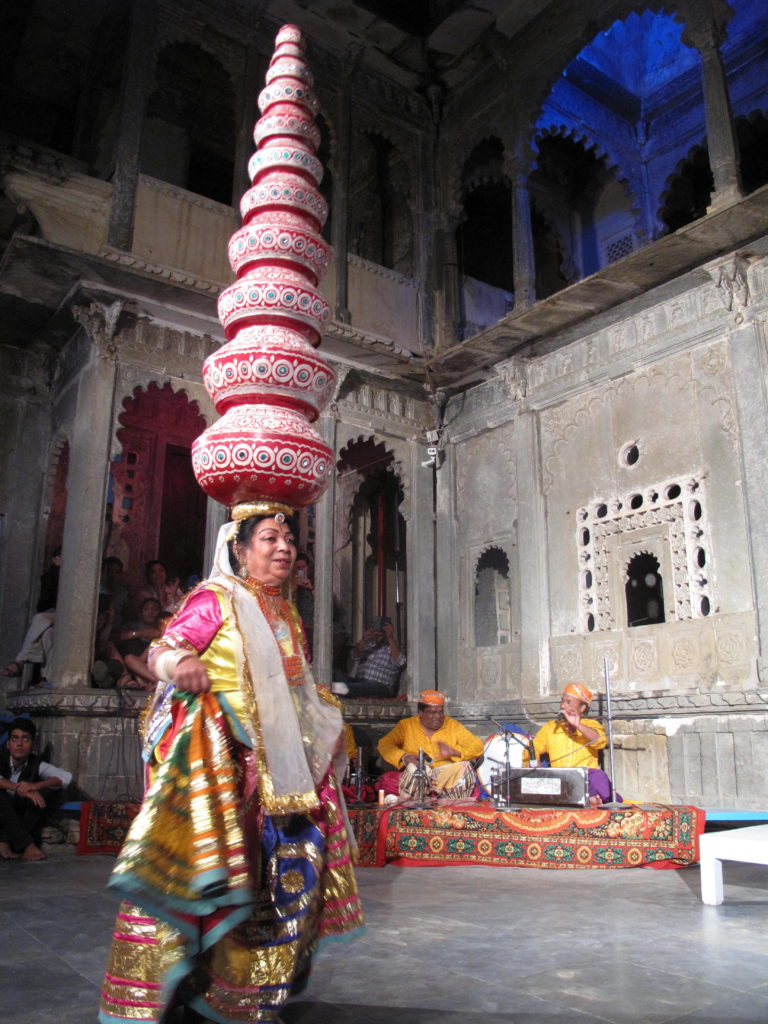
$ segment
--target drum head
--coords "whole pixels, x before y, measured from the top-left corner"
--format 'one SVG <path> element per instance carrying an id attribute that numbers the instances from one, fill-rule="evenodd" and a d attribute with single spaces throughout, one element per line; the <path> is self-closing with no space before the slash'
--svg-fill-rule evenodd
<path id="1" fill-rule="evenodd" d="M 503 734 L 495 733 L 490 736 L 485 743 L 483 761 L 477 770 L 478 778 L 485 789 L 490 793 L 491 777 L 494 770 L 502 769 L 508 766 L 517 768 L 522 767 L 524 748 L 516 739 L 510 737 L 508 745 Z"/>

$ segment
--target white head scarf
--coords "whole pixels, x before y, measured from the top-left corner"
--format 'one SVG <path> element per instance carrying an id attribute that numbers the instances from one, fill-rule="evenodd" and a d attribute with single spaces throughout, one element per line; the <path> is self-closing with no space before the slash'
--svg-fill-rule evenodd
<path id="1" fill-rule="evenodd" d="M 304 683 L 290 687 L 285 676 L 280 648 L 257 600 L 231 571 L 228 542 L 236 536 L 238 522 L 224 524 L 219 532 L 213 569 L 209 579 L 230 596 L 233 620 L 237 669 L 247 713 L 242 723 L 252 743 L 261 776 L 262 799 L 268 813 L 283 813 L 304 810 L 317 806 L 316 786 L 326 774 L 342 727 L 340 711 L 318 696 L 310 670 L 305 664 Z"/>

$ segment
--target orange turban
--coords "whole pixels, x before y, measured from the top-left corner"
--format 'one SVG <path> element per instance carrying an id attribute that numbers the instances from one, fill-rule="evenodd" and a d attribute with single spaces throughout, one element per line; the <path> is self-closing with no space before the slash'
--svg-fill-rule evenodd
<path id="1" fill-rule="evenodd" d="M 569 695 L 574 697 L 579 700 L 585 702 L 588 706 L 592 699 L 592 693 L 581 682 L 574 682 L 566 685 L 563 692 L 563 695 Z"/>
<path id="2" fill-rule="evenodd" d="M 418 703 L 433 705 L 443 706 L 446 701 L 445 695 L 435 690 L 428 689 L 420 692 L 418 698 Z"/>

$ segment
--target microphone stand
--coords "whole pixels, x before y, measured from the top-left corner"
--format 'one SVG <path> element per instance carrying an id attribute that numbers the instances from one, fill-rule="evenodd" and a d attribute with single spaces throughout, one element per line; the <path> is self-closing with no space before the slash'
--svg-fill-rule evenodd
<path id="1" fill-rule="evenodd" d="M 418 765 L 414 777 L 417 782 L 416 793 L 417 791 L 417 805 L 421 807 L 425 806 L 425 786 L 426 782 L 425 761 L 424 751 L 420 748 L 418 754 Z"/>
<path id="2" fill-rule="evenodd" d="M 510 804 L 510 789 L 511 785 L 510 772 L 511 767 L 509 754 L 510 746 L 510 739 L 513 739 L 527 750 L 530 750 L 529 743 L 525 740 L 517 733 L 509 729 L 503 724 L 489 716 L 489 720 L 498 728 L 503 735 L 505 746 L 505 759 L 503 763 L 507 769 L 504 778 L 504 793 L 497 796 L 494 792 L 495 787 L 491 783 L 491 794 L 495 804 L 498 798 L 502 800 L 508 808 Z M 530 763 L 531 767 L 536 767 L 535 757 Z M 495 769 L 497 776 L 500 769 Z"/>
<path id="3" fill-rule="evenodd" d="M 357 747 L 357 769 L 355 781 L 355 799 L 358 803 L 362 802 L 362 793 L 364 781 L 363 770 L 363 747 Z"/>
<path id="4" fill-rule="evenodd" d="M 615 774 L 613 728 L 609 663 L 608 658 L 604 657 L 604 675 L 606 694 L 606 703 L 608 736 L 611 796 L 610 803 L 602 805 L 616 808 L 624 805 L 617 802 L 614 781 Z"/>

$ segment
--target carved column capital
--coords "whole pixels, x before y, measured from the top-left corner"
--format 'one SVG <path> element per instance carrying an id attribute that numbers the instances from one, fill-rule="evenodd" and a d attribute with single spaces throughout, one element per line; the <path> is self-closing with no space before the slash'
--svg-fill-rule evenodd
<path id="1" fill-rule="evenodd" d="M 72 305 L 72 314 L 74 318 L 85 330 L 95 347 L 100 358 L 116 360 L 117 348 L 115 341 L 115 336 L 118 320 L 125 306 L 124 300 L 118 300 L 108 306 L 97 302 L 91 302 L 88 306 Z"/>
<path id="2" fill-rule="evenodd" d="M 744 318 L 744 313 L 750 303 L 750 291 L 748 273 L 750 264 L 763 257 L 750 257 L 744 254 L 736 253 L 731 257 L 707 268 L 707 272 L 716 287 L 718 295 L 725 309 L 736 314 L 737 322 L 742 322 Z"/>
<path id="3" fill-rule="evenodd" d="M 361 43 L 351 43 L 345 50 L 342 56 L 342 71 L 346 79 L 350 79 L 360 65 L 362 60 L 365 48 Z"/>
<path id="4" fill-rule="evenodd" d="M 329 411 L 338 418 L 339 414 L 338 402 L 344 384 L 351 371 L 350 366 L 334 366 L 336 377 L 336 384 L 332 398 L 328 406 Z"/>
<path id="5" fill-rule="evenodd" d="M 523 401 L 527 395 L 528 381 L 527 365 L 523 359 L 514 359 L 496 367 L 496 373 L 502 379 L 512 401 L 519 402 Z"/>
<path id="6" fill-rule="evenodd" d="M 727 18 L 723 12 L 717 13 L 707 4 L 701 5 L 697 3 L 684 13 L 684 28 L 680 39 L 685 45 L 695 49 L 702 55 L 717 50 L 726 38 Z"/>

